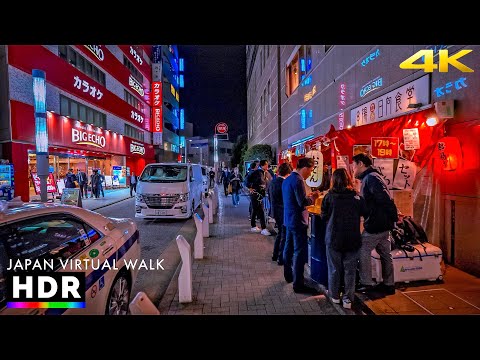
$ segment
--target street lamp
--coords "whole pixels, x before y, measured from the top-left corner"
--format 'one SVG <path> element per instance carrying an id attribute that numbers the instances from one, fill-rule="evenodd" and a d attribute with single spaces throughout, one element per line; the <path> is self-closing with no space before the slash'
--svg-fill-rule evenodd
<path id="1" fill-rule="evenodd" d="M 36 149 L 37 175 L 40 179 L 40 192 L 41 202 L 47 202 L 47 180 L 49 173 L 48 135 L 46 104 L 46 76 L 45 71 L 34 69 L 32 70 L 33 84 L 34 106 Z"/>

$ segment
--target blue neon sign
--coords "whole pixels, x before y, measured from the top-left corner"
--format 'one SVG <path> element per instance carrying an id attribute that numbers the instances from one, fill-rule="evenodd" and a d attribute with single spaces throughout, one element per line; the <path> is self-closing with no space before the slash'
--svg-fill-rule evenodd
<path id="1" fill-rule="evenodd" d="M 37 154 L 48 154 L 48 133 L 46 113 L 46 75 L 44 71 L 35 69 L 32 70 L 34 103 L 35 122 L 36 150 Z"/>
<path id="2" fill-rule="evenodd" d="M 302 58 L 300 61 L 301 63 L 301 71 L 304 72 L 306 71 L 306 68 L 305 59 Z"/>
<path id="3" fill-rule="evenodd" d="M 180 108 L 180 128 L 182 131 L 185 127 L 184 111 L 183 107 L 181 110 Z"/>
<path id="4" fill-rule="evenodd" d="M 361 65 L 364 67 L 370 62 L 374 60 L 379 56 L 380 56 L 380 50 L 378 49 L 374 52 L 373 52 L 367 56 L 363 61 L 362 59 Z"/>
<path id="5" fill-rule="evenodd" d="M 185 136 L 180 136 L 180 147 L 185 147 L 186 141 Z"/>
<path id="6" fill-rule="evenodd" d="M 185 59 L 181 58 L 179 60 L 179 71 L 183 72 L 184 70 L 184 60 Z"/>
<path id="7" fill-rule="evenodd" d="M 312 79 L 311 75 L 306 78 L 302 80 L 301 84 L 302 88 L 304 86 L 310 85 L 312 83 Z"/>
<path id="8" fill-rule="evenodd" d="M 379 76 L 371 81 L 370 81 L 365 85 L 361 88 L 360 93 L 360 97 L 364 97 L 365 96 L 371 92 L 383 86 L 383 78 Z"/>
<path id="9" fill-rule="evenodd" d="M 179 85 L 182 89 L 184 86 L 184 76 L 185 75 L 181 74 L 179 76 Z"/>
<path id="10" fill-rule="evenodd" d="M 303 108 L 300 112 L 300 118 L 301 128 L 304 129 L 306 128 L 306 110 L 304 109 Z"/>

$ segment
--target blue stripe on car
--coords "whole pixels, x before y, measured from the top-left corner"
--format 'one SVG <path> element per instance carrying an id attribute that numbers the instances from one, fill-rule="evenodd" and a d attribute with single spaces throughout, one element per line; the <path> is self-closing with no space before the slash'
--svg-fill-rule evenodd
<path id="1" fill-rule="evenodd" d="M 139 231 L 137 230 L 117 251 L 108 258 L 108 263 L 112 268 L 114 263 L 113 260 L 116 259 L 121 259 L 139 238 Z M 106 266 L 102 266 L 97 270 L 92 271 L 86 278 L 86 284 L 85 288 L 86 292 L 110 269 Z M 47 309 L 45 313 L 47 315 L 60 315 L 64 313 L 67 309 Z M 104 269 L 101 268 L 104 267 Z"/>

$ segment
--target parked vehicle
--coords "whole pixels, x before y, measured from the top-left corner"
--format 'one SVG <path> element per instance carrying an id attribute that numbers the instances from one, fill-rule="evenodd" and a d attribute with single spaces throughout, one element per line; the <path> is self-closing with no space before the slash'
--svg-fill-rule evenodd
<path id="1" fill-rule="evenodd" d="M 135 217 L 148 219 L 161 218 L 188 218 L 192 217 L 195 210 L 201 203 L 203 187 L 203 181 L 201 165 L 197 164 L 167 163 L 154 163 L 146 166 L 142 172 L 138 180 L 135 201 Z"/>
<path id="2" fill-rule="evenodd" d="M 141 261 L 140 256 L 139 234 L 136 224 L 130 219 L 107 218 L 102 215 L 79 207 L 57 204 L 22 203 L 0 210 L 0 314 L 14 315 L 31 314 L 69 314 L 84 315 L 88 314 L 107 315 L 127 314 L 132 286 L 137 278 L 138 268 L 126 267 L 125 262 L 134 261 Z M 100 263 L 115 263 L 115 267 L 95 270 L 92 265 L 73 270 L 84 271 L 86 280 L 85 292 L 86 308 L 53 309 L 49 308 L 8 308 L 6 302 L 7 298 L 6 271 L 10 263 L 23 262 L 27 260 L 52 263 L 52 269 L 41 269 L 56 272 L 73 271 L 69 267 L 61 267 L 62 262 L 67 263 L 79 259 L 94 259 Z"/>

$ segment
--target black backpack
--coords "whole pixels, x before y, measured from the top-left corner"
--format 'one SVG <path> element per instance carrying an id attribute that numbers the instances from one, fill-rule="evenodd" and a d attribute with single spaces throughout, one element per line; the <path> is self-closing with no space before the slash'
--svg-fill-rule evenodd
<path id="1" fill-rule="evenodd" d="M 417 224 L 410 216 L 405 216 L 402 222 L 405 234 L 405 238 L 410 242 L 414 244 L 419 243 L 423 243 L 428 242 L 427 236 L 424 230 L 421 225 Z"/>

